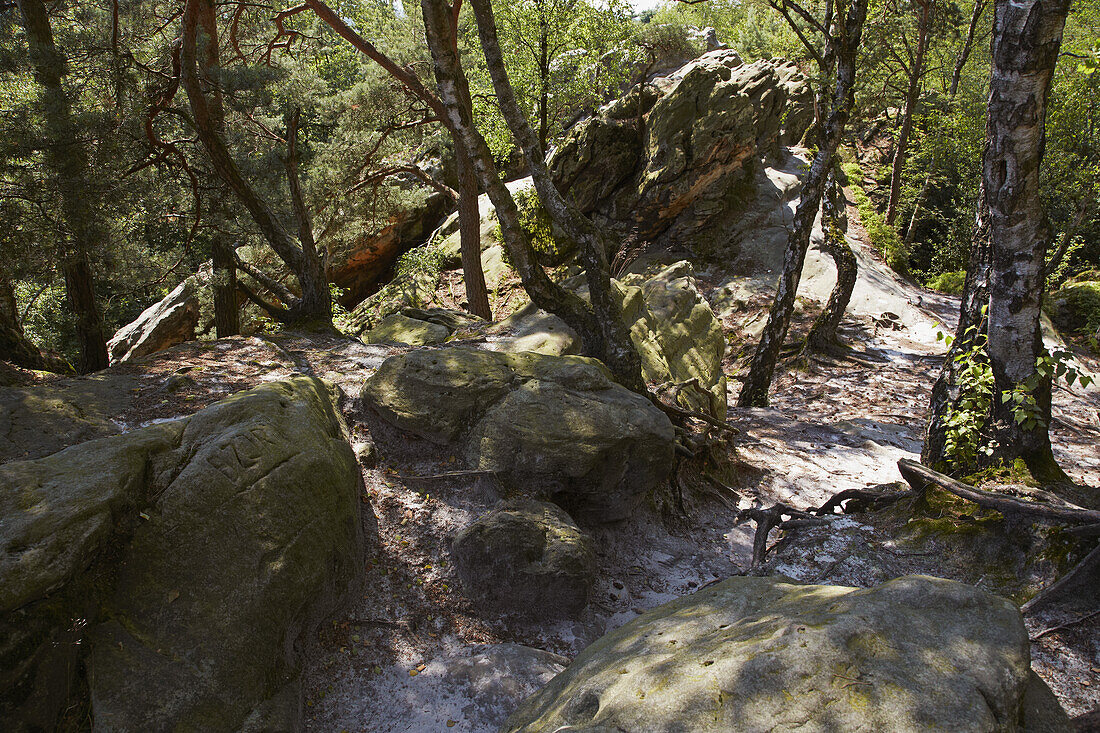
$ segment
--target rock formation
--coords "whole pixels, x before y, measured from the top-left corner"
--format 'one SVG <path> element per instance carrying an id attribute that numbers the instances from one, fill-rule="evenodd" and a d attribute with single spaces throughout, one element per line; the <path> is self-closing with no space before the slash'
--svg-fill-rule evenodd
<path id="1" fill-rule="evenodd" d="M 0 666 L 0 717 L 7 731 L 54 729 L 63 710 L 77 710 L 99 730 L 288 730 L 300 725 L 299 655 L 305 635 L 332 610 L 361 565 L 364 535 L 359 513 L 361 476 L 327 386 L 314 378 L 296 377 L 242 392 L 192 416 L 77 445 L 41 459 L 0 465 Z"/>
<path id="2" fill-rule="evenodd" d="M 451 554 L 459 577 L 468 596 L 489 616 L 511 613 L 541 621 L 574 617 L 587 605 L 595 578 L 596 564 L 591 541 L 561 509 L 551 504 L 530 500 L 516 500 L 507 502 L 480 518 L 455 536 Z"/>
<path id="3" fill-rule="evenodd" d="M 195 338 L 195 331 L 200 315 L 199 301 L 195 291 L 194 278 L 188 278 L 162 299 L 148 308 L 134 321 L 118 330 L 107 344 L 111 364 L 133 360 Z"/>
<path id="4" fill-rule="evenodd" d="M 507 720 L 507 732 L 554 730 L 737 731 L 802 729 L 861 731 L 903 730 L 1016 731 L 1031 717 L 1023 704 L 1030 684 L 1028 636 L 1017 608 L 1009 601 L 960 582 L 909 575 L 870 589 L 793 584 L 781 578 L 735 577 L 655 609 L 601 638 L 582 652 L 567 669 L 527 701 Z"/>
<path id="5" fill-rule="evenodd" d="M 525 352 L 512 354 L 457 347 L 432 350 L 419 350 L 389 358 L 365 384 L 361 400 L 394 426 L 440 444 L 461 444 L 470 467 L 490 472 L 515 489 L 550 496 L 580 521 L 607 522 L 628 517 L 643 495 L 664 481 L 672 465 L 674 432 L 668 418 L 645 398 L 612 382 L 605 367 L 595 360 L 578 357 L 557 357 Z"/>

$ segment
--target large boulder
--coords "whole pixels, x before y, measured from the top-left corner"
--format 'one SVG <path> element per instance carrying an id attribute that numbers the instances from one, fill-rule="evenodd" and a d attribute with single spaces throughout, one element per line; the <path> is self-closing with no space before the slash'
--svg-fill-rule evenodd
<path id="1" fill-rule="evenodd" d="M 634 731 L 893 730 L 1012 731 L 1020 729 L 1022 702 L 1029 684 L 1029 641 L 1018 609 L 1008 600 L 957 582 L 921 576 L 905 576 L 871 589 L 794 584 L 779 578 L 735 577 L 650 611 L 602 638 L 579 654 L 571 666 L 523 704 L 508 720 L 505 731 Z"/>
<path id="2" fill-rule="evenodd" d="M 111 364 L 133 360 L 171 347 L 195 338 L 195 329 L 199 321 L 200 311 L 194 278 L 187 278 L 161 300 L 148 308 L 134 321 L 118 330 L 107 344 Z"/>
<path id="3" fill-rule="evenodd" d="M 131 403 L 138 380 L 134 377 L 112 374 L 99 374 L 81 379 L 67 379 L 28 387 L 12 388 L 0 387 L 0 463 L 16 460 L 28 460 L 43 457 L 67 447 L 86 441 L 117 434 L 121 427 L 110 417 L 126 410 Z"/>
<path id="4" fill-rule="evenodd" d="M 530 500 L 509 501 L 485 515 L 461 531 L 454 539 L 451 553 L 456 571 L 466 593 L 482 610 L 494 615 L 505 613 L 541 619 L 568 618 L 580 613 L 588 603 L 595 577 L 595 556 L 590 540 L 561 509 L 551 504 Z"/>
<path id="5" fill-rule="evenodd" d="M 678 385 L 677 399 L 684 407 L 708 414 L 719 420 L 725 420 L 727 405 L 727 385 L 722 363 L 726 348 L 725 336 L 721 325 L 707 301 L 699 293 L 691 264 L 680 260 L 651 276 L 629 275 L 621 280 L 622 309 L 625 322 L 629 324 L 631 338 L 642 360 L 643 374 L 647 381 Z"/>
<path id="6" fill-rule="evenodd" d="M 559 190 L 567 191 L 582 210 L 622 233 L 634 232 L 641 239 L 675 242 L 693 236 L 713 221 L 735 214 L 740 203 L 739 188 L 750 183 L 757 161 L 798 140 L 812 118 L 812 94 L 807 80 L 790 61 L 762 60 L 746 65 L 733 50 L 714 50 L 647 85 L 640 85 L 601 109 L 596 115 L 572 128 L 548 161 Z"/>
<path id="7" fill-rule="evenodd" d="M 606 368 L 597 361 L 581 357 L 495 352 L 458 347 L 416 351 L 391 357 L 367 380 L 362 392 L 362 401 L 395 426 L 440 444 L 461 443 L 469 466 L 492 472 L 513 487 L 550 496 L 584 521 L 614 521 L 627 517 L 642 496 L 667 478 L 673 455 L 674 429 L 666 416 L 645 398 L 612 382 Z"/>
<path id="8" fill-rule="evenodd" d="M 189 417 L 78 445 L 38 460 L 0 465 L 0 702 L 4 730 L 53 729 L 63 709 L 77 710 L 101 730 L 290 730 L 300 725 L 299 656 L 305 635 L 333 608 L 361 564 L 363 529 L 359 514 L 361 477 L 328 388 L 316 379 L 298 376 L 240 393 Z"/>

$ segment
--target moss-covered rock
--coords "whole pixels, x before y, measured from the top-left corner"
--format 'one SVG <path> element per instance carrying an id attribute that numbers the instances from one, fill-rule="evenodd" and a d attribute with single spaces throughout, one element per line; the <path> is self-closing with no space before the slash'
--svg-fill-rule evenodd
<path id="1" fill-rule="evenodd" d="M 121 428 L 110 417 L 124 411 L 129 406 L 137 380 L 128 376 L 102 374 L 80 379 L 66 379 L 53 383 L 21 388 L 0 388 L 0 463 L 44 457 L 69 446 L 118 433 Z"/>
<path id="2" fill-rule="evenodd" d="M 558 357 L 526 352 L 506 353 L 455 347 L 397 355 L 387 360 L 363 387 L 362 400 L 395 426 L 441 444 L 462 443 L 468 465 L 494 473 L 515 488 L 550 496 L 587 521 L 613 521 L 627 516 L 645 493 L 666 479 L 672 462 L 674 431 L 666 416 L 643 397 L 612 382 L 606 368 L 597 361 L 579 357 Z"/>
<path id="3" fill-rule="evenodd" d="M 1007 600 L 957 582 L 921 576 L 908 576 L 865 590 L 837 586 L 799 585 L 773 578 L 736 577 L 650 611 L 600 639 L 577 656 L 572 665 L 527 701 L 509 719 L 503 730 L 511 732 L 568 729 L 572 731 L 640 730 L 652 732 L 694 731 L 817 730 L 871 731 L 894 730 L 1010 731 L 1020 729 L 1022 703 L 1029 680 L 1028 637 L 1018 610 Z"/>
<path id="4" fill-rule="evenodd" d="M 451 334 L 451 329 L 443 325 L 413 318 L 401 313 L 395 313 L 384 318 L 373 328 L 364 334 L 363 339 L 367 344 L 380 343 L 392 343 L 419 346 L 444 342 Z"/>
<path id="5" fill-rule="evenodd" d="M 356 571 L 363 546 L 359 470 L 327 386 L 313 378 L 295 377 L 240 393 L 187 418 L 76 446 L 37 461 L 16 462 L 0 467 L 0 589 L 0 658 L 4 675 L 0 711 L 6 730 L 52 729 L 62 708 L 82 709 L 98 730 L 242 730 L 264 718 L 263 730 L 289 730 L 299 725 L 298 656 L 303 635 L 332 609 Z"/>
<path id="6" fill-rule="evenodd" d="M 531 500 L 515 500 L 506 503 L 478 519 L 455 537 L 451 551 L 456 571 L 469 597 L 488 614 L 510 613 L 544 620 L 574 616 L 587 605 L 595 577 L 595 556 L 590 540 L 562 510 L 554 505 Z"/>
<path id="7" fill-rule="evenodd" d="M 648 382 L 680 384 L 678 399 L 683 406 L 725 420 L 727 406 L 726 379 L 722 366 L 726 345 L 723 330 L 711 307 L 698 291 L 690 262 L 679 261 L 648 278 L 632 274 L 624 278 L 620 289 L 624 319 L 630 326 L 631 338 L 642 360 L 643 374 Z"/>

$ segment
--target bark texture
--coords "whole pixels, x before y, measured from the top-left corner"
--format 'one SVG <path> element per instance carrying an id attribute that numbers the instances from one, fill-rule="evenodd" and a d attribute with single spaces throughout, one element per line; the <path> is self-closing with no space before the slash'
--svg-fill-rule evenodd
<path id="1" fill-rule="evenodd" d="M 778 356 L 789 327 L 798 286 L 814 223 L 836 150 L 853 105 L 856 57 L 867 12 L 867 0 L 854 0 L 846 15 L 837 19 L 833 40 L 836 56 L 836 82 L 831 101 L 831 107 L 821 138 L 821 145 L 812 163 L 803 186 L 784 258 L 784 263 L 767 322 L 762 333 L 737 402 L 741 407 L 760 407 L 768 405 L 768 394 Z"/>
<path id="2" fill-rule="evenodd" d="M 198 49 L 211 43 L 200 26 L 201 6 L 209 0 L 187 0 L 184 10 L 181 52 L 181 84 L 187 93 L 197 134 L 207 152 L 214 170 L 238 198 L 269 245 L 294 274 L 299 282 L 301 295 L 283 299 L 286 307 L 264 306 L 267 311 L 282 322 L 297 325 L 332 326 L 331 298 L 323 266 L 314 244 L 312 233 L 301 196 L 297 179 L 296 118 L 288 131 L 287 179 L 290 186 L 294 216 L 298 229 L 297 237 L 285 228 L 278 213 L 246 180 L 233 158 L 218 125 L 221 106 L 208 100 L 197 62 Z M 251 299 L 256 300 L 255 292 L 247 291 Z"/>
<path id="3" fill-rule="evenodd" d="M 486 320 L 493 318 L 481 261 L 479 191 L 476 173 L 469 157 L 464 148 L 456 145 L 457 168 L 459 183 L 457 204 L 459 217 L 460 241 L 460 248 L 467 303 L 471 313 Z"/>
<path id="4" fill-rule="evenodd" d="M 63 219 L 71 235 L 62 257 L 61 269 L 64 276 L 68 301 L 75 317 L 80 353 L 79 372 L 87 373 L 106 368 L 108 359 L 102 316 L 97 303 L 90 253 L 105 246 L 106 232 L 96 213 L 94 197 L 90 195 L 90 175 L 88 153 L 80 144 L 81 136 L 73 117 L 71 100 L 63 84 L 67 73 L 66 62 L 55 46 L 47 12 L 43 0 L 19 0 L 18 6 L 23 18 L 35 80 L 41 86 L 45 120 L 45 162 L 60 195 Z"/>
<path id="5" fill-rule="evenodd" d="M 1040 198 L 1039 173 L 1045 140 L 1046 105 L 1071 0 L 996 0 L 994 7 L 993 58 L 987 125 L 987 145 L 983 158 L 983 183 L 989 210 L 991 250 L 988 351 L 995 381 L 993 421 L 997 457 L 1004 459 L 1024 458 L 1038 477 L 1055 469 L 1047 425 L 1025 431 L 1013 418 L 1012 408 L 998 397 L 1035 374 L 1037 358 L 1044 353 L 1040 329 L 1040 311 L 1045 282 L 1045 257 L 1052 233 Z M 1046 424 L 1050 417 L 1051 382 L 1044 379 L 1033 393 Z"/>
<path id="6" fill-rule="evenodd" d="M 821 247 L 831 256 L 837 271 L 837 281 L 822 312 L 815 321 L 807 337 L 806 346 L 813 351 L 825 351 L 839 344 L 837 330 L 849 304 L 858 274 L 857 261 L 840 226 L 840 212 L 842 192 L 836 182 L 835 174 L 831 174 L 827 181 L 822 203 L 822 225 L 825 236 Z"/>

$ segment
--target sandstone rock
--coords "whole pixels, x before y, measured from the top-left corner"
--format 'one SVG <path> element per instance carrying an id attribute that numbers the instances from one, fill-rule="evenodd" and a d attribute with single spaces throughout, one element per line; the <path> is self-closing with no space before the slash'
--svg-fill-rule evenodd
<path id="1" fill-rule="evenodd" d="M 711 307 L 698 291 L 690 263 L 681 260 L 650 277 L 629 275 L 622 280 L 622 308 L 625 321 L 630 324 L 631 338 L 642 360 L 643 374 L 647 381 L 659 383 L 671 382 L 682 386 L 677 399 L 684 407 L 706 413 L 720 420 L 725 420 L 727 406 L 726 381 L 722 366 L 726 345 L 723 330 Z"/>
<path id="2" fill-rule="evenodd" d="M 350 307 L 364 299 L 392 266 L 399 256 L 415 245 L 426 241 L 453 205 L 447 196 L 434 192 L 428 193 L 415 183 L 410 188 L 421 188 L 421 196 L 417 203 L 395 211 L 384 225 L 374 232 L 358 237 L 348 245 L 339 247 L 329 257 L 326 272 L 328 280 L 347 291 L 341 301 L 345 306 Z"/>
<path id="3" fill-rule="evenodd" d="M 819 730 L 870 731 L 895 730 L 1011 731 L 1019 729 L 1021 705 L 1029 679 L 1028 638 L 1018 611 L 1009 601 L 961 583 L 922 576 L 906 576 L 870 589 L 790 584 L 779 578 L 735 577 L 650 611 L 605 636 L 582 652 L 568 669 L 523 704 L 505 724 L 504 731 L 596 730 L 695 731 Z"/>
<path id="4" fill-rule="evenodd" d="M 569 618 L 581 612 L 588 603 L 595 576 L 595 556 L 589 539 L 560 508 L 544 502 L 521 500 L 508 502 L 488 513 L 463 530 L 455 537 L 451 552 L 456 571 L 467 594 L 482 610 L 490 614 L 508 613 L 541 619 Z"/>
<path id="5" fill-rule="evenodd" d="M 489 329 L 492 333 L 500 336 L 486 347 L 495 350 L 513 352 L 531 352 L 552 355 L 574 355 L 580 353 L 580 339 L 574 330 L 558 317 L 541 310 L 531 303 Z"/>
<path id="6" fill-rule="evenodd" d="M 7 730 L 52 729 L 62 708 L 86 706 L 93 728 L 105 730 L 189 730 L 295 729 L 300 711 L 297 681 L 301 640 L 333 607 L 360 564 L 364 536 L 359 513 L 360 472 L 327 388 L 318 380 L 299 376 L 240 393 L 189 417 L 73 447 L 39 460 L 9 463 L 0 472 L 0 684 L 0 716 Z"/>
<path id="7" fill-rule="evenodd" d="M 118 433 L 121 428 L 110 417 L 124 411 L 130 402 L 137 380 L 127 376 L 101 374 L 81 379 L 66 380 L 20 388 L 0 388 L 0 463 L 15 460 L 26 460 L 43 457 L 69 446 Z"/>
<path id="8" fill-rule="evenodd" d="M 363 339 L 366 343 L 394 343 L 418 346 L 444 342 L 451 334 L 451 330 L 445 326 L 409 317 L 401 313 L 395 313 L 384 318 L 373 328 L 364 334 Z"/>
<path id="9" fill-rule="evenodd" d="M 644 494 L 666 479 L 673 455 L 674 430 L 668 419 L 645 398 L 613 383 L 600 362 L 580 357 L 556 357 L 530 353 L 502 353 L 455 347 L 397 355 L 387 360 L 363 387 L 362 400 L 388 421 L 402 429 L 441 444 L 462 443 L 468 465 L 495 473 L 514 487 L 549 495 L 584 521 L 613 521 L 626 517 Z"/>
<path id="10" fill-rule="evenodd" d="M 189 277 L 161 300 L 148 308 L 134 321 L 116 332 L 107 344 L 110 360 L 112 364 L 140 358 L 195 338 L 195 328 L 199 320 L 199 301 L 195 291 L 195 283 Z"/>
<path id="11" fill-rule="evenodd" d="M 624 235 L 633 231 L 643 239 L 673 242 L 689 239 L 712 222 L 734 214 L 741 200 L 736 191 L 751 180 L 757 160 L 798 139 L 812 118 L 812 94 L 806 80 L 790 62 L 762 60 L 746 65 L 733 50 L 714 50 L 644 87 L 635 87 L 623 97 L 603 107 L 597 115 L 573 128 L 548 160 L 558 189 L 568 191 L 580 208 Z"/>

